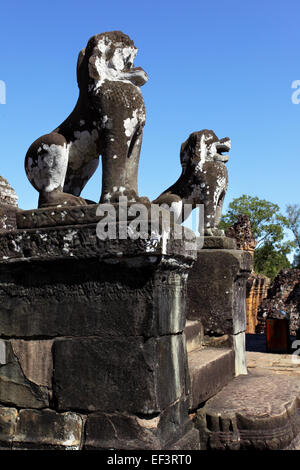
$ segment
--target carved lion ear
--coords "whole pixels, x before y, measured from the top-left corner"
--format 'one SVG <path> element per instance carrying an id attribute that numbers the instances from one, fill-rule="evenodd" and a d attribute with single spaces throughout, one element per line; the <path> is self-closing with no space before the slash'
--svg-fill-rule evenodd
<path id="1" fill-rule="evenodd" d="M 79 53 L 77 63 L 77 80 L 79 88 L 82 81 L 82 77 L 83 73 L 81 65 L 82 65 L 84 57 L 85 57 L 85 49 L 82 49 Z"/>
<path id="2" fill-rule="evenodd" d="M 81 65 L 85 55 L 85 48 L 83 49 L 79 52 L 77 63 L 77 74 L 79 71 L 79 69 Z"/>

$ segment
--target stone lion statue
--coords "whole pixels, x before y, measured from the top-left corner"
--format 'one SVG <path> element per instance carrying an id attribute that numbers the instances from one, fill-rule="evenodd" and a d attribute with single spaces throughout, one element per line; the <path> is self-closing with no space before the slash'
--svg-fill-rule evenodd
<path id="1" fill-rule="evenodd" d="M 223 231 L 218 229 L 221 216 L 222 208 L 228 184 L 228 173 L 225 165 L 229 157 L 222 153 L 230 151 L 231 143 L 228 137 L 219 140 L 213 131 L 205 129 L 201 131 L 192 133 L 185 142 L 181 145 L 180 158 L 182 169 L 181 175 L 177 181 L 160 195 L 153 203 L 166 206 L 174 212 L 175 222 L 180 223 L 184 221 L 189 215 L 191 211 L 198 204 L 204 204 L 204 235 L 219 236 L 225 235 Z M 184 204 L 190 204 L 190 211 L 184 211 Z"/>
<path id="2" fill-rule="evenodd" d="M 148 79 L 146 72 L 140 67 L 134 68 L 133 64 L 137 51 L 132 40 L 120 31 L 112 31 L 93 36 L 88 42 L 87 46 L 79 54 L 77 68 L 77 78 L 80 94 L 75 108 L 66 120 L 50 133 L 38 138 L 30 147 L 25 157 L 25 168 L 28 179 L 39 193 L 39 207 L 86 204 L 85 200 L 80 197 L 82 190 L 97 168 L 101 154 L 103 171 L 101 202 L 117 202 L 120 196 L 127 196 L 129 201 L 139 201 L 137 185 L 137 176 L 143 129 L 145 122 L 145 107 L 140 88 Z"/>

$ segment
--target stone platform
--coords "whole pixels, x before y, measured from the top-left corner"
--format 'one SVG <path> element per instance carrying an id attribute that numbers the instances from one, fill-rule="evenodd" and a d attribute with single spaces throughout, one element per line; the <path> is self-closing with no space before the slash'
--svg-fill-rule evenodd
<path id="1" fill-rule="evenodd" d="M 199 449 L 199 436 L 188 415 L 190 396 L 190 387 L 184 331 L 186 286 L 187 274 L 195 259 L 195 252 L 188 249 L 184 241 L 149 232 L 149 239 L 99 239 L 96 234 L 97 224 L 94 208 L 88 207 L 86 223 L 48 226 L 43 209 L 39 214 L 42 227 L 22 228 L 0 235 L 0 413 L 0 447 L 16 449 Z M 53 212 L 66 221 L 75 220 L 74 214 L 77 210 L 62 208 Z M 124 222 L 118 222 L 116 226 L 124 228 Z M 28 220 L 21 212 L 20 220 Z"/>

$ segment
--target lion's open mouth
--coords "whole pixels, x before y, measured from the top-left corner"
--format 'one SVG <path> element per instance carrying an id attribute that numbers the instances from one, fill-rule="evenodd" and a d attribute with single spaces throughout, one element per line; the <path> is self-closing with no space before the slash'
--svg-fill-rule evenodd
<path id="1" fill-rule="evenodd" d="M 216 155 L 217 155 L 219 160 L 224 161 L 228 161 L 229 157 L 227 154 L 229 151 L 231 147 L 231 143 L 230 139 L 226 138 L 223 138 L 225 139 L 221 139 L 218 143 L 215 144 L 216 151 Z"/>

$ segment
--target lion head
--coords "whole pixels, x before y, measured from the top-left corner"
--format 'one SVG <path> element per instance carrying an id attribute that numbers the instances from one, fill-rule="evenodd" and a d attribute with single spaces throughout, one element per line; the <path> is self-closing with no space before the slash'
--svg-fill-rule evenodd
<path id="1" fill-rule="evenodd" d="M 203 131 L 191 133 L 188 138 L 181 146 L 180 155 L 180 159 L 183 170 L 191 169 L 192 166 L 193 171 L 197 172 L 197 169 L 202 170 L 203 164 L 209 161 L 221 162 L 226 163 L 229 159 L 228 155 L 224 155 L 224 152 L 228 152 L 231 147 L 231 142 L 228 136 L 219 140 L 215 133 L 211 130 L 204 129 Z"/>
<path id="2" fill-rule="evenodd" d="M 113 31 L 96 35 L 90 38 L 86 47 L 79 54 L 77 68 L 77 76 L 78 84 L 80 89 L 88 85 L 89 89 L 100 88 L 102 84 L 105 80 L 114 81 L 127 81 L 132 83 L 137 86 L 141 86 L 147 81 L 148 77 L 145 71 L 141 67 L 133 68 L 134 60 L 138 51 L 133 42 L 127 35 L 119 31 Z"/>

